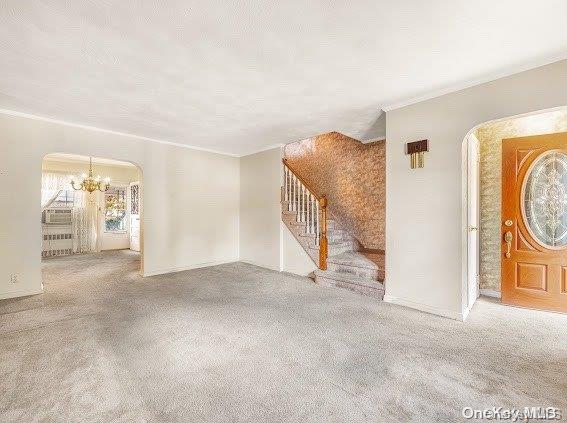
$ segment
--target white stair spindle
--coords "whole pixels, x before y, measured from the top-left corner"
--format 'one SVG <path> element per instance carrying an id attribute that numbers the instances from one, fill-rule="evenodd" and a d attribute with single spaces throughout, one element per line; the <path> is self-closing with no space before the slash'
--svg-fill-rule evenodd
<path id="1" fill-rule="evenodd" d="M 296 211 L 296 206 L 295 201 L 296 197 L 295 180 L 295 176 L 296 175 L 292 174 L 292 179 L 291 183 L 292 187 L 291 186 L 292 194 L 292 207 L 291 211 Z"/>
<path id="2" fill-rule="evenodd" d="M 284 201 L 287 201 L 287 170 L 285 166 L 283 167 L 284 169 Z"/>
<path id="3" fill-rule="evenodd" d="M 288 211 L 291 211 L 291 175 L 288 169 L 288 173 L 287 186 L 286 188 L 288 192 Z"/>
<path id="4" fill-rule="evenodd" d="M 318 201 L 316 197 L 314 195 L 313 201 L 314 205 L 313 218 L 314 225 L 313 226 L 313 232 L 315 235 L 317 231 L 317 227 L 316 227 L 318 220 Z"/>
<path id="5" fill-rule="evenodd" d="M 315 231 L 316 237 L 316 244 L 318 247 L 320 239 L 319 228 L 319 204 L 317 200 L 316 205 L 316 233 Z"/>
<path id="6" fill-rule="evenodd" d="M 310 194 L 308 190 L 307 189 L 306 195 L 307 193 L 306 200 L 307 198 L 306 217 L 306 233 L 309 234 L 310 232 L 310 224 L 311 226 L 310 217 Z"/>
<path id="7" fill-rule="evenodd" d="M 301 222 L 305 222 L 305 187 L 302 183 L 301 192 L 301 215 L 300 220 Z"/>
<path id="8" fill-rule="evenodd" d="M 286 187 L 288 206 L 288 211 L 292 210 L 291 209 L 291 194 L 290 177 L 290 173 L 286 166 L 287 179 L 286 177 Z"/>
<path id="9" fill-rule="evenodd" d="M 288 195 L 287 184 L 287 178 L 288 174 L 287 172 L 287 168 L 284 164 L 283 169 L 284 167 L 284 173 L 283 177 L 284 183 L 284 201 L 289 201 Z"/>
<path id="10" fill-rule="evenodd" d="M 310 233 L 315 233 L 315 200 L 313 195 L 311 194 L 310 193 L 311 211 L 311 224 Z"/>
<path id="11" fill-rule="evenodd" d="M 306 217 L 307 215 L 306 223 L 307 229 L 306 231 L 309 235 L 311 232 L 311 209 L 312 205 L 310 199 L 311 195 L 309 191 L 307 191 L 307 206 Z"/>
<path id="12" fill-rule="evenodd" d="M 289 171 L 287 167 L 285 168 L 286 170 L 287 176 L 285 184 L 285 189 L 287 193 L 287 211 L 290 211 L 291 209 L 291 195 L 289 183 Z"/>
<path id="13" fill-rule="evenodd" d="M 301 199 L 302 185 L 300 181 L 298 181 L 298 208 L 297 221 L 300 222 L 301 222 L 301 205 L 302 207 Z"/>
<path id="14" fill-rule="evenodd" d="M 291 185 L 292 178 L 292 174 L 290 170 L 288 168 L 288 182 L 287 180 L 288 188 L 288 211 L 291 211 L 292 209 L 292 183 Z"/>
<path id="15" fill-rule="evenodd" d="M 302 222 L 302 196 L 303 184 L 300 182 L 302 181 L 298 181 L 299 186 L 298 187 L 299 198 L 298 199 L 298 222 Z"/>
<path id="16" fill-rule="evenodd" d="M 308 190 L 305 186 L 304 188 L 304 192 L 303 196 L 304 202 L 303 221 L 306 223 L 307 223 L 307 207 L 308 209 L 307 194 Z M 307 228 L 307 225 L 306 226 Z"/>
<path id="17" fill-rule="evenodd" d="M 294 210 L 296 213 L 296 221 L 298 216 L 298 214 L 297 216 L 299 201 L 299 191 L 298 193 L 299 187 L 299 181 L 297 178 L 297 176 L 295 176 L 294 189 Z"/>

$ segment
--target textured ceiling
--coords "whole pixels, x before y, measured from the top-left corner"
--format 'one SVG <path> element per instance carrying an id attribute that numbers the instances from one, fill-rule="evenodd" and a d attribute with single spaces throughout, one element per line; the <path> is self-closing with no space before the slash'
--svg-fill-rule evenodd
<path id="1" fill-rule="evenodd" d="M 482 80 L 557 59 L 567 51 L 567 1 L 466 0 L 334 1 L 229 1 L 71 0 L 63 1 L 3 0 L 0 4 L 0 108 L 239 155 L 280 143 L 285 143 L 334 130 L 361 139 L 371 137 L 380 108 L 478 80 Z"/>

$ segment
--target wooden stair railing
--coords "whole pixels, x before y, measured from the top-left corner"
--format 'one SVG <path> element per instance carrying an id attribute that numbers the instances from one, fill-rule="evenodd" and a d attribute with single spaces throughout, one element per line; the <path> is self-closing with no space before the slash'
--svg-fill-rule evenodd
<path id="1" fill-rule="evenodd" d="M 318 196 L 298 174 L 292 168 L 285 158 L 283 159 L 284 181 L 284 200 L 288 202 L 288 211 L 296 212 L 296 218 L 298 222 L 306 223 L 307 234 L 315 235 L 315 243 L 319 248 L 319 263 L 318 267 L 322 270 L 327 270 L 328 245 L 327 232 L 327 199 L 325 195 Z"/>

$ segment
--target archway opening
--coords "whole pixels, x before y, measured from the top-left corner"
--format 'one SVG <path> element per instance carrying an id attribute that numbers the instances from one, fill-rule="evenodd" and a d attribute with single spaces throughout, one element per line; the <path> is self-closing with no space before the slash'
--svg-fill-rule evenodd
<path id="1" fill-rule="evenodd" d="M 506 242 L 504 238 L 507 221 L 512 220 L 511 230 L 512 234 L 511 248 L 516 246 L 516 237 L 522 235 L 518 232 L 524 221 L 518 213 L 518 218 L 502 215 L 503 198 L 512 197 L 514 202 L 519 202 L 519 196 L 512 189 L 511 183 L 503 175 L 503 139 L 511 146 L 526 141 L 527 137 L 548 136 L 567 132 L 567 106 L 482 123 L 470 130 L 463 142 L 463 235 L 463 270 L 463 311 L 465 315 L 469 312 L 478 296 L 482 295 L 500 302 L 503 282 L 502 275 Z M 536 283 L 534 274 L 529 276 L 531 283 Z M 479 165 L 475 166 L 475 157 L 470 157 L 475 155 Z M 562 147 L 567 149 L 567 143 Z M 519 211 L 520 204 L 516 204 Z"/>
<path id="2" fill-rule="evenodd" d="M 43 283 L 49 283 L 51 270 L 56 269 L 58 277 L 67 272 L 69 279 L 75 273 L 95 265 L 103 266 L 99 269 L 92 269 L 95 274 L 115 266 L 129 267 L 131 271 L 143 273 L 143 224 L 142 171 L 138 166 L 130 162 L 104 158 L 62 153 L 49 153 L 42 158 L 41 203 L 41 230 Z M 97 186 L 93 191 L 86 189 L 86 183 L 81 183 L 92 174 Z"/>

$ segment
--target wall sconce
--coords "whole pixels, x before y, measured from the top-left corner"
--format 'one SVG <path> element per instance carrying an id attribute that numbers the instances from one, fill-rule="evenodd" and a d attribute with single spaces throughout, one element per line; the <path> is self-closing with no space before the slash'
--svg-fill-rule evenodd
<path id="1" fill-rule="evenodd" d="M 428 140 L 421 140 L 413 142 L 406 143 L 406 154 L 410 154 L 410 163 L 411 169 L 420 168 L 424 168 L 424 153 L 428 151 Z"/>

